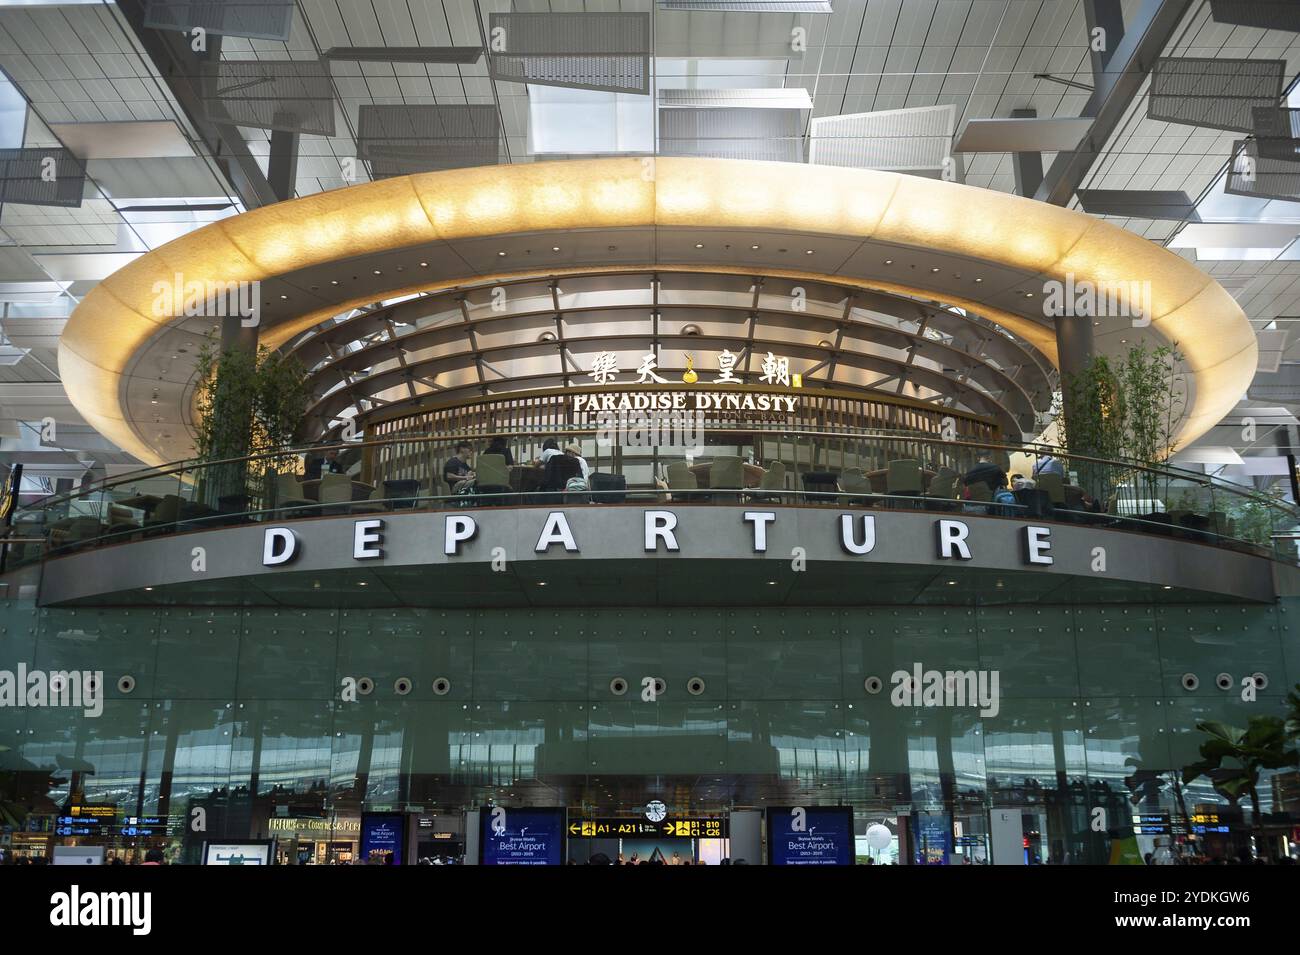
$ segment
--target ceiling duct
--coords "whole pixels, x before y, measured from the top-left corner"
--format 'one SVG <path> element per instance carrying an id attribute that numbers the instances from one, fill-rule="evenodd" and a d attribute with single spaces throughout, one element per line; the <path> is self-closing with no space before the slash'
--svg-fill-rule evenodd
<path id="1" fill-rule="evenodd" d="M 885 170 L 936 177 L 942 174 L 945 162 L 951 157 L 952 138 L 956 121 L 956 108 L 952 104 L 815 118 L 811 119 L 811 149 L 809 161 L 814 164 Z"/>
<path id="2" fill-rule="evenodd" d="M 800 130 L 801 111 L 795 109 L 731 108 L 661 108 L 658 113 L 660 155 L 742 159 L 802 163 L 803 159 L 803 142 Z"/>
<path id="3" fill-rule="evenodd" d="M 206 78 L 203 102 L 206 118 L 214 122 L 304 134 L 331 136 L 335 134 L 334 94 L 328 60 L 273 61 L 255 60 L 225 61 L 218 63 L 215 76 Z"/>
<path id="4" fill-rule="evenodd" d="M 1287 63 L 1283 60 L 1194 58 L 1166 58 L 1157 59 L 1152 71 L 1147 116 L 1152 119 L 1194 126 L 1254 133 L 1254 108 L 1275 106 L 1282 98 Z"/>
<path id="5" fill-rule="evenodd" d="M 817 14 L 829 14 L 833 12 L 832 3 L 827 0 L 658 0 L 659 9 L 695 12 L 778 13 Z"/>
<path id="6" fill-rule="evenodd" d="M 1076 192 L 1083 211 L 1095 215 L 1163 220 L 1200 222 L 1200 216 L 1193 198 L 1184 191 L 1110 190 L 1097 189 L 1081 189 Z"/>
<path id="7" fill-rule="evenodd" d="M 1255 138 L 1260 156 L 1274 159 L 1295 160 L 1300 159 L 1300 109 L 1279 106 L 1257 108 L 1253 110 Z"/>
<path id="8" fill-rule="evenodd" d="M 285 42 L 289 39 L 295 0 L 147 0 L 143 24 L 147 27 L 160 30 L 177 30 L 187 33 L 198 27 L 211 33 L 229 36 Z"/>
<path id="9" fill-rule="evenodd" d="M 1225 193 L 1256 198 L 1272 198 L 1300 202 L 1300 162 L 1260 156 L 1255 140 L 1236 141 L 1225 185 Z"/>
<path id="10" fill-rule="evenodd" d="M 327 60 L 366 62 L 455 64 L 466 65 L 474 64 L 482 57 L 483 49 L 477 46 L 411 47 L 333 47 L 325 51 L 320 58 Z"/>
<path id="11" fill-rule="evenodd" d="M 672 108 L 751 108 L 812 110 L 813 104 L 807 90 L 803 88 L 709 89 L 691 89 L 676 88 L 658 90 L 658 106 Z"/>
<path id="12" fill-rule="evenodd" d="M 81 207 L 86 171 L 81 161 L 65 148 L 28 147 L 17 149 L 0 149 L 0 204 L 7 203 L 48 206 Z"/>
<path id="13" fill-rule="evenodd" d="M 370 163 L 372 175 L 376 179 L 436 170 L 492 165 L 499 161 L 500 128 L 495 107 L 491 105 L 364 105 L 360 107 L 357 138 L 358 157 Z"/>
<path id="14" fill-rule="evenodd" d="M 1217 23 L 1300 32 L 1300 4 L 1293 0 L 1209 0 L 1212 19 Z"/>
<path id="15" fill-rule="evenodd" d="M 498 80 L 580 89 L 649 94 L 650 18 L 648 13 L 494 13 L 490 15 L 490 75 Z"/>

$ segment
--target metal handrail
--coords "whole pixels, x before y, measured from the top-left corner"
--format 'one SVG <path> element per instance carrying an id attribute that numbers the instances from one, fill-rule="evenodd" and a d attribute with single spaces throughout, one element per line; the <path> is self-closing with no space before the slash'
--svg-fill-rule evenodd
<path id="1" fill-rule="evenodd" d="M 395 435 L 377 439 L 301 445 L 278 451 L 211 460 L 188 459 L 153 469 L 146 468 L 99 482 L 78 490 L 45 497 L 18 507 L 18 511 L 29 511 L 89 497 L 122 485 L 224 466 L 318 454 L 331 450 L 355 450 L 403 444 L 438 444 L 448 446 L 460 441 L 480 441 L 490 436 L 536 439 L 556 435 L 576 436 L 600 434 L 598 428 L 557 426 L 526 429 L 461 432 L 438 435 Z M 885 429 L 848 429 L 837 431 L 815 431 L 786 427 L 747 426 L 744 431 L 774 433 L 796 437 L 841 440 L 847 438 L 878 438 L 884 441 L 904 441 L 950 449 L 1050 455 L 1070 461 L 1134 471 L 1187 482 L 1206 488 L 1216 488 L 1290 514 L 1300 523 L 1300 507 L 1272 498 L 1252 488 L 1172 466 L 1153 467 L 1128 459 L 1107 459 L 1067 452 L 1058 447 L 1030 442 L 1015 444 L 949 439 L 923 433 Z"/>

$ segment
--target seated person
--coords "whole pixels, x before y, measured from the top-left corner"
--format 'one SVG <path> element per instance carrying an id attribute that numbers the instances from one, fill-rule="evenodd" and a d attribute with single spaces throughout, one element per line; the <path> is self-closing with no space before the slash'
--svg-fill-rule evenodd
<path id="1" fill-rule="evenodd" d="M 1065 474 L 1064 465 L 1060 458 L 1050 455 L 1042 455 L 1037 460 L 1033 468 L 1033 475 L 1036 477 L 1041 474 L 1055 474 L 1061 476 L 1064 480 Z"/>
<path id="2" fill-rule="evenodd" d="M 988 452 L 981 452 L 978 459 L 978 463 L 967 472 L 964 478 L 964 484 L 968 487 L 975 483 L 986 483 L 992 493 L 1007 485 L 1007 476 L 1005 471 L 992 462 L 992 454 Z"/>
<path id="3" fill-rule="evenodd" d="M 490 441 L 484 453 L 491 454 L 496 454 L 504 456 L 506 466 L 513 466 L 515 462 L 512 454 L 507 445 L 505 437 L 501 436 L 494 436 Z"/>
<path id="4" fill-rule="evenodd" d="M 1012 475 L 1011 484 L 1013 491 L 1032 489 L 1036 488 L 1036 482 L 1021 475 Z"/>
<path id="5" fill-rule="evenodd" d="M 540 466 L 544 467 L 551 458 L 562 453 L 559 448 L 557 440 L 553 438 L 549 438 L 544 441 L 542 453 L 536 463 Z"/>
<path id="6" fill-rule="evenodd" d="M 445 464 L 443 470 L 443 478 L 455 493 L 461 486 L 473 479 L 475 475 L 470 465 L 472 450 L 468 444 L 461 443 L 456 446 L 454 455 Z"/>
<path id="7" fill-rule="evenodd" d="M 304 464 L 304 480 L 319 480 L 323 473 L 341 474 L 347 472 L 340 459 L 340 452 L 338 448 L 329 448 L 320 456 L 309 458 Z"/>
<path id="8" fill-rule="evenodd" d="M 590 469 L 588 463 L 582 455 L 579 447 L 575 445 L 569 445 L 564 448 L 564 453 L 577 459 L 583 479 L 589 480 L 590 476 Z"/>
<path id="9" fill-rule="evenodd" d="M 1065 464 L 1059 457 L 1055 457 L 1051 455 L 1044 455 L 1034 462 L 1034 478 L 1042 474 L 1060 474 L 1061 478 L 1065 477 Z"/>

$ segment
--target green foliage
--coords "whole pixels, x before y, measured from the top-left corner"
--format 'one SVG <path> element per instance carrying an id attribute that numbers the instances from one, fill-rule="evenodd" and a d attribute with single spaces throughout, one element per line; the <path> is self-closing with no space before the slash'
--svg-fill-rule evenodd
<path id="1" fill-rule="evenodd" d="M 1286 514 L 1285 493 L 1281 488 L 1272 487 L 1253 497 L 1241 495 L 1222 495 L 1228 500 L 1226 513 L 1234 520 L 1234 537 L 1262 546 L 1270 548 L 1278 517 Z"/>
<path id="2" fill-rule="evenodd" d="M 1300 742 L 1300 682 L 1287 694 L 1289 711 L 1284 723 L 1284 731 L 1289 740 Z"/>
<path id="3" fill-rule="evenodd" d="M 1067 419 L 1062 408 L 1057 421 L 1062 444 L 1069 450 L 1080 454 L 1109 459 L 1118 457 L 1122 448 L 1122 424 L 1124 417 L 1123 395 L 1119 379 L 1106 356 L 1100 355 L 1092 358 L 1081 374 L 1069 377 L 1063 384 L 1065 402 L 1071 409 L 1071 416 Z"/>
<path id="4" fill-rule="evenodd" d="M 1244 794 L 1251 799 L 1253 823 L 1257 830 L 1262 830 L 1257 788 L 1261 772 L 1266 769 L 1280 769 L 1296 765 L 1297 751 L 1289 747 L 1284 722 L 1280 716 L 1251 716 L 1245 730 L 1214 721 L 1200 721 L 1195 726 L 1207 737 L 1199 747 L 1200 761 L 1184 768 L 1182 775 L 1185 784 L 1203 776 L 1234 806 Z M 1257 843 L 1265 853 L 1267 843 L 1261 837 Z"/>
<path id="5" fill-rule="evenodd" d="M 196 398 L 197 449 L 199 460 L 210 461 L 249 455 L 275 454 L 292 446 L 295 430 L 304 416 L 308 400 L 305 371 L 297 360 L 262 346 L 255 355 L 246 351 L 233 349 L 219 351 L 217 342 L 210 337 L 199 350 L 196 371 L 198 382 Z M 258 473 L 278 462 L 273 458 L 253 468 Z"/>
<path id="6" fill-rule="evenodd" d="M 1063 381 L 1064 405 L 1071 410 L 1068 421 L 1062 407 L 1056 419 L 1062 445 L 1073 454 L 1110 460 L 1127 459 L 1148 468 L 1159 468 L 1167 463 L 1175 448 L 1173 430 L 1186 402 L 1185 386 L 1176 369 L 1183 356 L 1170 344 L 1148 348 L 1145 343 L 1132 347 L 1118 363 L 1103 355 L 1093 356 L 1083 371 Z M 1113 469 L 1080 461 L 1077 466 L 1083 482 L 1097 493 L 1107 493 L 1112 486 L 1127 480 L 1136 482 L 1143 497 L 1151 501 L 1158 497 L 1159 483 L 1168 480 L 1156 472 Z"/>

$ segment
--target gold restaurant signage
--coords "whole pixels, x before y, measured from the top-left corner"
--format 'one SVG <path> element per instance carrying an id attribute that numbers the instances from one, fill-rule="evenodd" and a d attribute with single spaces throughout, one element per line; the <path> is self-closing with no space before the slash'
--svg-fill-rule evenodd
<path id="1" fill-rule="evenodd" d="M 733 391 L 721 392 L 648 392 L 592 392 L 575 394 L 573 398 L 573 411 L 579 412 L 651 411 L 714 412 L 738 411 L 794 413 L 798 396 Z"/>

